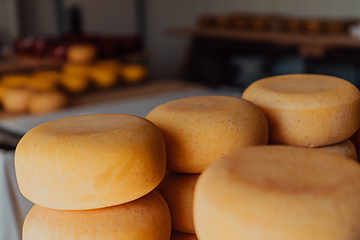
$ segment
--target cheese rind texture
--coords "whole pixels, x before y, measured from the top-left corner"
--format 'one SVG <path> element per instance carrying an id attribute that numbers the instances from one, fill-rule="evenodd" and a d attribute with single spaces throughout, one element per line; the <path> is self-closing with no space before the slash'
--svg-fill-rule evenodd
<path id="1" fill-rule="evenodd" d="M 85 239 L 98 240 L 106 239 L 107 240 L 141 240 L 145 239 L 164 240 L 168 240 L 171 234 L 170 213 L 165 201 L 157 191 L 152 192 L 137 200 L 127 203 L 111 207 L 93 210 L 76 211 L 62 210 L 57 210 L 46 208 L 36 205 L 29 212 L 25 220 L 23 230 L 23 240 L 81 240 Z"/>
<path id="2" fill-rule="evenodd" d="M 301 240 L 305 239 L 314 240 L 334 240 L 343 239 L 354 240 L 360 238 L 360 164 L 350 159 L 316 149 L 284 146 L 259 146 L 251 147 L 236 151 L 218 160 L 201 174 L 196 184 L 194 198 L 194 223 L 197 236 L 200 240 L 210 240 L 223 239 L 232 240 L 241 239 L 264 240 Z"/>
<path id="3" fill-rule="evenodd" d="M 218 158 L 230 152 L 244 147 L 256 145 L 266 145 L 268 140 L 268 128 L 266 119 L 262 111 L 253 104 L 240 98 L 225 96 L 200 96 L 175 100 L 158 106 L 149 113 L 146 118 L 153 122 L 163 132 L 167 150 L 167 169 L 170 171 L 188 173 L 200 173 L 214 161 Z"/>
<path id="4" fill-rule="evenodd" d="M 177 173 L 168 171 L 165 175 L 163 180 L 157 188 L 159 192 L 164 198 L 168 204 L 171 213 L 172 223 L 172 229 L 176 231 L 195 234 L 193 219 L 193 198 L 195 186 L 197 180 L 200 174 Z"/>
<path id="5" fill-rule="evenodd" d="M 37 126 L 24 135 L 18 144 L 15 153 L 15 164 L 17 180 L 21 193 L 31 201 L 41 206 L 55 209 L 70 210 L 79 210 L 101 208 L 120 204 L 131 201 L 143 196 L 153 190 L 161 181 L 165 174 L 166 164 L 166 153 L 164 139 L 159 129 L 148 120 L 135 116 L 123 114 L 93 114 L 59 119 Z"/>
<path id="6" fill-rule="evenodd" d="M 357 154 L 355 146 L 355 145 L 348 139 L 344 141 L 339 143 L 327 146 L 319 147 L 317 148 L 319 149 L 336 154 L 338 154 L 342 156 L 350 158 L 356 161 L 357 159 Z"/>
<path id="7" fill-rule="evenodd" d="M 349 82 L 339 78 L 324 75 L 306 74 L 294 74 L 271 77 L 259 80 L 251 84 L 244 92 L 242 97 L 258 106 L 264 113 L 267 119 L 269 126 L 269 143 L 274 144 L 278 144 L 311 147 L 330 145 L 346 140 L 360 127 L 360 93 L 358 89 Z"/>

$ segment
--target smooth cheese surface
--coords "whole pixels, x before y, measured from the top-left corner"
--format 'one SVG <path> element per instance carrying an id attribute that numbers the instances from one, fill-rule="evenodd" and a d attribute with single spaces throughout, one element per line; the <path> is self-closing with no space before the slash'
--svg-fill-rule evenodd
<path id="1" fill-rule="evenodd" d="M 349 139 L 339 143 L 327 146 L 319 147 L 317 148 L 326 151 L 346 157 L 350 158 L 354 160 L 357 160 L 357 154 L 355 146 Z"/>
<path id="2" fill-rule="evenodd" d="M 202 173 L 197 182 L 194 197 L 194 221 L 197 237 L 201 240 L 225 239 L 230 240 L 241 239 L 264 240 L 300 240 L 307 239 L 311 240 L 360 239 L 360 168 L 359 164 L 350 159 L 316 149 L 281 146 L 260 146 L 258 147 L 251 147 L 236 151 L 220 159 Z"/>
<path id="3" fill-rule="evenodd" d="M 268 130 L 266 118 L 259 108 L 247 101 L 240 98 L 224 96 L 200 96 L 180 99 L 168 102 L 157 107 L 148 114 L 146 118 L 153 122 L 163 133 L 167 149 L 167 168 L 169 171 L 189 173 L 200 173 L 216 159 L 228 153 L 243 147 L 267 144 L 268 138 Z"/>
<path id="4" fill-rule="evenodd" d="M 98 240 L 120 240 L 142 240 L 146 239 L 161 240 L 169 240 L 171 232 L 170 217 L 170 213 L 165 201 L 158 192 L 154 191 L 141 198 L 131 202 L 111 207 L 93 210 L 76 211 L 62 210 L 55 210 L 35 205 L 30 211 L 25 220 L 23 230 L 23 240 L 81 240 L 85 239 Z"/>
<path id="5" fill-rule="evenodd" d="M 197 180 L 200 174 L 177 173 L 168 171 L 165 176 L 163 180 L 157 188 L 159 192 L 164 198 L 168 204 L 171 213 L 172 225 L 172 229 L 177 231 L 195 234 L 193 219 L 193 198 L 195 186 Z"/>
<path id="6" fill-rule="evenodd" d="M 124 114 L 93 114 L 66 118 L 53 121 L 37 126 L 24 135 L 18 144 L 15 153 L 15 162 L 16 174 L 20 190 L 24 196 L 34 203 L 48 208 L 68 210 L 78 210 L 100 208 L 125 203 L 141 197 L 154 189 L 161 181 L 165 174 L 166 162 L 166 153 L 164 139 L 159 129 L 149 121 L 143 118 Z"/>
<path id="7" fill-rule="evenodd" d="M 267 78 L 259 80 L 250 85 L 244 92 L 242 97 L 258 106 L 265 113 L 269 126 L 269 143 L 309 147 L 313 147 L 329 145 L 343 141 L 351 136 L 360 127 L 360 92 L 354 85 L 347 81 L 339 78 L 324 75 L 306 74 L 294 74 L 292 75 L 285 75 Z"/>

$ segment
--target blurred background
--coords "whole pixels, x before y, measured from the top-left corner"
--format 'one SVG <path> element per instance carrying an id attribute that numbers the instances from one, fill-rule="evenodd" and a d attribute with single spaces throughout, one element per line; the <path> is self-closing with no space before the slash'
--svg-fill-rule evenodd
<path id="1" fill-rule="evenodd" d="M 17 37 L 38 36 L 58 37 L 75 30 L 94 38 L 97 33 L 100 37 L 139 36 L 144 50 L 148 51 L 147 62 L 151 78 L 182 78 L 211 83 L 244 86 L 255 79 L 268 75 L 298 72 L 326 73 L 343 77 L 357 84 L 359 76 L 356 65 L 358 56 L 357 52 L 359 44 L 343 41 L 329 43 L 329 38 L 317 39 L 318 35 L 332 38 L 347 37 L 351 35 L 351 27 L 356 25 L 360 12 L 360 2 L 355 0 L 234 0 L 195 0 L 191 1 L 163 0 L 148 1 L 144 0 L 87 0 L 0 0 L 0 44 L 7 50 L 9 46 L 14 46 L 14 41 Z M 305 39 L 306 45 L 301 45 L 295 40 L 283 40 L 286 35 L 272 36 L 234 36 L 236 31 L 256 31 L 269 33 L 280 32 L 286 34 L 300 34 L 317 36 L 313 39 Z M 194 28 L 215 30 L 210 33 L 194 33 Z M 170 31 L 176 28 L 188 28 L 187 31 Z M 224 33 L 225 29 L 234 33 Z M 356 36 L 356 29 L 352 31 Z"/>

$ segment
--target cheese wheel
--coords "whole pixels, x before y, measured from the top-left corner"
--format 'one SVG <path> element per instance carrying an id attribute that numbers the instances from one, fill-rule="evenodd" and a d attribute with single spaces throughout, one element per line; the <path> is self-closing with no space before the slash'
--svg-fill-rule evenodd
<path id="1" fill-rule="evenodd" d="M 360 238 L 360 165 L 356 162 L 347 158 L 316 149 L 285 146 L 259 146 L 246 148 L 227 155 L 217 161 L 202 173 L 196 184 L 194 198 L 194 221 L 196 233 L 199 239 L 213 240 L 218 239 L 236 240 L 240 239 L 267 240 L 329 240 L 342 239 L 355 240 Z"/>
<path id="2" fill-rule="evenodd" d="M 195 233 L 193 221 L 193 196 L 196 182 L 200 174 L 177 173 L 168 171 L 165 176 L 163 180 L 160 184 L 157 189 L 167 202 L 171 213 L 172 229 L 178 231 L 188 233 Z"/>
<path id="3" fill-rule="evenodd" d="M 175 231 L 172 231 L 171 237 L 170 240 L 198 240 L 198 239 L 195 234 L 184 233 Z"/>
<path id="4" fill-rule="evenodd" d="M 240 148 L 255 145 L 263 145 L 267 144 L 268 138 L 268 130 L 266 118 L 262 112 L 253 104 L 240 98 L 225 96 L 200 96 L 175 100 L 161 105 L 152 110 L 152 111 L 145 117 L 157 125 L 164 135 L 167 149 L 167 169 L 171 171 L 189 173 L 200 173 L 215 160 L 223 155 Z"/>
<path id="5" fill-rule="evenodd" d="M 23 240 L 81 240 L 85 239 L 98 240 L 102 239 L 111 240 L 127 239 L 136 240 L 152 239 L 157 240 L 168 240 L 171 234 L 170 213 L 165 201 L 158 192 L 154 191 L 141 198 L 131 202 L 111 207 L 93 210 L 76 211 L 62 210 L 55 210 L 35 205 L 28 214 L 25 220 L 23 230 Z"/>
<path id="6" fill-rule="evenodd" d="M 64 118 L 52 121 L 40 125 L 27 132 L 18 144 L 15 153 L 15 160 L 16 174 L 20 190 L 25 197 L 36 204 L 49 208 L 65 210 L 78 210 L 100 208 L 120 204 L 134 200 L 146 194 L 155 188 L 161 181 L 165 175 L 166 161 L 165 145 L 163 137 L 158 128 L 148 120 L 135 116 L 124 114 L 95 114 Z"/>
<path id="7" fill-rule="evenodd" d="M 267 78 L 257 81 L 250 85 L 243 93 L 243 98 L 252 102 L 256 105 L 264 112 L 269 124 L 269 143 L 274 144 L 278 144 L 311 147 L 324 146 L 329 145 L 343 141 L 349 138 L 360 127 L 360 93 L 358 89 L 349 82 L 339 78 L 321 75 L 303 74 L 293 74 Z"/>
<path id="8" fill-rule="evenodd" d="M 31 96 L 28 103 L 28 111 L 33 114 L 39 114 L 46 113 L 57 110 L 65 106 L 67 102 L 67 97 L 63 94 L 57 91 L 50 91 L 48 92 L 37 92 L 31 95 Z"/>
<path id="9" fill-rule="evenodd" d="M 317 148 L 323 150 L 343 156 L 356 160 L 357 160 L 357 156 L 356 149 L 353 143 L 348 139 L 344 141 L 339 143 L 327 146 L 319 147 Z"/>
<path id="10" fill-rule="evenodd" d="M 27 112 L 28 110 L 28 103 L 33 93 L 33 91 L 29 89 L 23 88 L 6 88 L 4 92 L 2 98 L 2 104 L 5 112 L 13 114 L 22 114 Z"/>
<path id="11" fill-rule="evenodd" d="M 82 44 L 74 44 L 69 47 L 67 51 L 67 59 L 69 62 L 76 63 L 88 63 L 92 61 L 96 58 L 97 52 L 97 50 L 94 45 L 90 44 L 84 44 L 86 43 Z"/>

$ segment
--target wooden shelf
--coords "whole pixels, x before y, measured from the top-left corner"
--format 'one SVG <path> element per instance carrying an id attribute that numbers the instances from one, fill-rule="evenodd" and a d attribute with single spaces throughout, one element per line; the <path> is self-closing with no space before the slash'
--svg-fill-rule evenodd
<path id="1" fill-rule="evenodd" d="M 168 33 L 172 35 L 183 36 L 194 36 L 211 37 L 242 40 L 267 42 L 280 45 L 295 46 L 299 47 L 301 55 L 305 57 L 321 57 L 328 48 L 337 48 L 341 47 L 348 48 L 360 48 L 360 39 L 344 35 L 340 36 L 320 35 L 310 35 L 294 33 L 255 31 L 228 30 L 226 29 L 210 29 L 188 28 L 174 28 L 168 30 Z"/>

